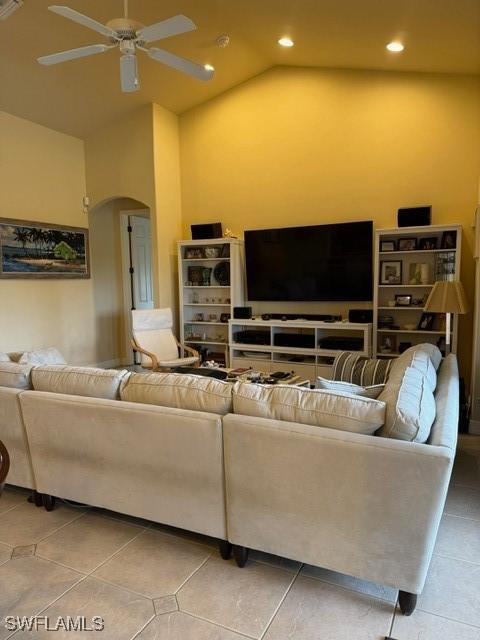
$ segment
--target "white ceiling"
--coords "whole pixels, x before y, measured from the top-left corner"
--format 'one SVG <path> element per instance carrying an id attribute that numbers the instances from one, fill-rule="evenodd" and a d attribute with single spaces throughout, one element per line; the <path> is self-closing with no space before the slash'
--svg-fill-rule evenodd
<path id="1" fill-rule="evenodd" d="M 136 94 L 122 94 L 119 87 L 118 50 L 52 67 L 42 67 L 35 61 L 38 56 L 101 41 L 103 37 L 46 10 L 53 0 L 24 0 L 24 6 L 4 22 L 0 22 L 0 109 L 83 138 L 106 122 L 121 116 L 141 104 L 156 102 L 179 114 L 276 65 L 286 65 L 470 74 L 480 74 L 480 0 L 201 0 L 130 0 L 130 17 L 148 25 L 181 12 L 197 22 L 197 31 L 163 41 L 161 47 L 201 63 L 212 63 L 216 69 L 215 78 L 208 83 L 202 83 L 167 68 L 142 55 L 139 61 L 142 88 Z M 123 15 L 123 0 L 60 0 L 65 4 L 102 22 Z M 400 37 L 407 47 L 402 54 L 390 54 L 385 49 L 385 43 Z M 216 47 L 215 40 L 222 32 L 230 34 L 231 44 L 226 50 Z M 277 38 L 289 34 L 295 41 L 295 47 L 286 50 L 278 46 Z"/>

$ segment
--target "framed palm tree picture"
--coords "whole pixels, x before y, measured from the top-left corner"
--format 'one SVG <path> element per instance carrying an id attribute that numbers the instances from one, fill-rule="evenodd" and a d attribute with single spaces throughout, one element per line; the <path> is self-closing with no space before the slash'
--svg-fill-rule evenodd
<path id="1" fill-rule="evenodd" d="M 88 229 L 55 225 L 51 224 L 0 218 L 0 278 L 20 278 L 25 279 L 40 278 L 59 279 L 90 278 L 90 272 Z"/>

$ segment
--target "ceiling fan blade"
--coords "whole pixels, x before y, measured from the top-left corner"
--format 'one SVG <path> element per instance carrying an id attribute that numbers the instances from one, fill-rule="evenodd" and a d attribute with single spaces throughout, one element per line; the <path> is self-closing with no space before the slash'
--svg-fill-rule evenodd
<path id="1" fill-rule="evenodd" d="M 196 24 L 186 16 L 182 15 L 178 15 L 171 18 L 143 28 L 138 31 L 136 35 L 142 41 L 147 43 L 170 37 L 191 31 L 196 30 L 197 28 Z"/>
<path id="2" fill-rule="evenodd" d="M 214 74 L 214 69 L 206 69 L 203 65 L 192 62 L 191 61 L 173 54 L 165 50 L 156 48 L 145 49 L 151 58 L 175 69 L 180 71 L 204 81 L 210 80 Z"/>
<path id="3" fill-rule="evenodd" d="M 115 31 L 97 21 L 66 6 L 53 5 L 48 7 L 49 10 L 55 13 L 73 21 L 79 24 L 95 31 L 107 37 L 118 39 Z"/>
<path id="4" fill-rule="evenodd" d="M 75 59 L 84 57 L 105 52 L 111 48 L 110 46 L 101 44 L 97 44 L 73 49 L 41 57 L 36 60 L 41 64 L 46 65 L 52 65 Z"/>
<path id="5" fill-rule="evenodd" d="M 137 59 L 136 54 L 126 54 L 121 56 L 120 61 L 120 71 L 122 92 L 128 93 L 137 91 L 140 87 L 140 83 L 138 74 Z"/>

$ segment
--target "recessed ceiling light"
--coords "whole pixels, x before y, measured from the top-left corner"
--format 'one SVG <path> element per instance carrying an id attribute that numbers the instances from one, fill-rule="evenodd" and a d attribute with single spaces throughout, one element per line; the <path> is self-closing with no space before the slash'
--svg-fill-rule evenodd
<path id="1" fill-rule="evenodd" d="M 292 39 L 288 37 L 283 37 L 278 40 L 278 42 L 279 44 L 284 47 L 293 47 L 294 45 L 294 43 Z"/>
<path id="2" fill-rule="evenodd" d="M 404 45 L 401 43 L 397 41 L 392 41 L 386 45 L 387 50 L 391 52 L 402 52 L 404 49 Z"/>
<path id="3" fill-rule="evenodd" d="M 215 70 L 213 66 L 209 64 L 205 64 L 204 67 L 207 71 L 213 71 Z"/>

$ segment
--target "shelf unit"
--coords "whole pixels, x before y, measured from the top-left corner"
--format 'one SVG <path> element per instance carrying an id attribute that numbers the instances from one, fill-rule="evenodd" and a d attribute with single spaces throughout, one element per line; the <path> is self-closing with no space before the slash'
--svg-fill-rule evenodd
<path id="1" fill-rule="evenodd" d="M 303 379 L 308 379 L 313 383 L 317 376 L 331 377 L 333 360 L 340 350 L 336 349 L 327 349 L 319 347 L 319 341 L 323 338 L 339 336 L 362 338 L 362 348 L 358 353 L 370 358 L 372 351 L 371 344 L 372 324 L 340 322 L 331 323 L 327 322 L 300 320 L 283 321 L 279 320 L 229 320 L 229 345 L 231 366 L 235 368 L 252 368 L 263 372 L 292 371 Z M 275 336 L 282 333 L 292 333 L 312 336 L 312 348 L 304 348 L 281 346 L 276 345 Z M 255 344 L 237 342 L 236 334 L 244 330 L 255 330 L 265 333 L 265 344 Z"/>
<path id="2" fill-rule="evenodd" d="M 433 225 L 429 226 L 382 229 L 376 230 L 375 239 L 374 291 L 373 351 L 374 357 L 398 358 L 400 345 L 415 344 L 426 342 L 437 344 L 445 334 L 444 325 L 445 314 L 436 314 L 433 325 L 428 331 L 417 328 L 424 312 L 424 304 L 436 280 L 447 279 L 459 279 L 461 259 L 462 229 L 461 225 Z M 382 262 L 401 262 L 401 280 L 385 283 L 386 270 L 382 268 Z M 395 300 L 395 295 L 409 295 L 417 302 L 408 306 L 391 305 Z M 417 248 L 410 250 L 398 250 L 399 239 L 415 239 Z M 454 315 L 452 327 L 452 351 L 456 353 L 457 343 L 457 317 Z M 394 328 L 385 328 L 382 319 L 386 316 L 392 316 Z M 435 248 L 419 248 L 420 242 L 426 243 L 427 239 L 434 239 Z M 391 251 L 380 251 L 382 242 L 394 243 L 395 248 Z M 455 236 L 455 246 L 442 247 L 442 241 Z M 411 265 L 425 264 L 424 268 L 416 268 Z"/>
<path id="3" fill-rule="evenodd" d="M 208 240 L 190 240 L 178 242 L 179 305 L 180 313 L 180 341 L 199 350 L 203 360 L 214 359 L 228 366 L 228 321 L 222 322 L 220 318 L 221 314 L 228 314 L 228 317 L 233 317 L 233 307 L 244 305 L 245 295 L 244 272 L 244 250 L 242 241 L 228 238 L 220 238 Z M 195 267 L 197 271 L 203 267 L 210 270 L 210 284 L 194 284 L 189 278 L 189 267 Z M 214 274 L 215 267 L 223 261 L 230 269 L 230 283 L 227 285 L 218 283 Z M 202 257 L 186 257 L 200 251 Z M 219 254 L 213 258 L 212 253 Z"/>

